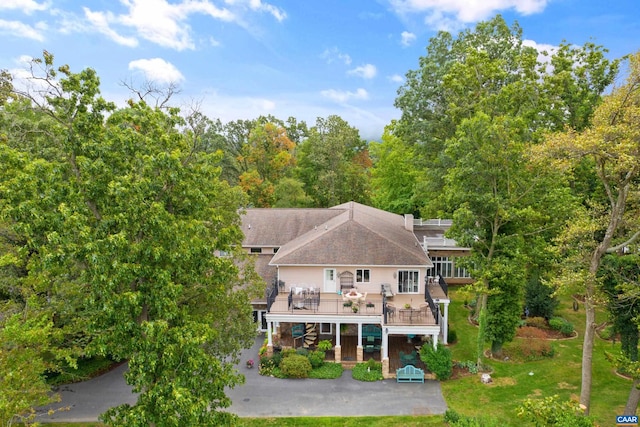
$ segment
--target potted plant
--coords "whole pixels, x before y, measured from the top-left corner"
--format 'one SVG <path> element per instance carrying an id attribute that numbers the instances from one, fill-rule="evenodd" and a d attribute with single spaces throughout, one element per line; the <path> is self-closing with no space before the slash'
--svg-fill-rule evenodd
<path id="1" fill-rule="evenodd" d="M 249 369 L 253 368 L 254 364 L 254 360 L 253 359 L 249 359 L 248 361 L 247 359 L 246 365 L 248 369 Z"/>
<path id="2" fill-rule="evenodd" d="M 370 301 L 367 301 L 366 303 L 366 307 L 368 308 L 372 308 L 374 307 L 374 303 Z"/>
<path id="3" fill-rule="evenodd" d="M 404 303 L 404 308 L 406 309 L 410 309 L 411 307 L 412 306 L 408 303 L 406 303 L 405 305 Z"/>
<path id="4" fill-rule="evenodd" d="M 349 300 L 348 301 L 344 301 L 343 306 L 346 307 L 351 307 L 353 304 L 353 302 Z"/>
<path id="5" fill-rule="evenodd" d="M 352 309 L 353 313 L 357 313 L 359 308 L 357 305 L 352 305 Z"/>

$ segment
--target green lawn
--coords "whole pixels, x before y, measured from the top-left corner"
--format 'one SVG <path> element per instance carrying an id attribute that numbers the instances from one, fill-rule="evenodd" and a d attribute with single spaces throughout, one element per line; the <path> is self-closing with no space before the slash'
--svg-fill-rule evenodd
<path id="1" fill-rule="evenodd" d="M 489 385 L 482 384 L 477 375 L 442 383 L 443 394 L 449 407 L 461 414 L 473 416 L 486 413 L 508 425 L 519 426 L 526 425 L 516 416 L 516 409 L 524 399 L 557 395 L 564 400 L 571 398 L 578 399 L 580 392 L 582 343 L 584 328 L 584 311 L 582 307 L 576 312 L 572 311 L 570 298 L 562 300 L 557 313 L 573 323 L 579 334 L 577 338 L 553 342 L 555 353 L 553 358 L 531 362 L 517 363 L 509 361 L 503 362 L 489 360 L 485 361 L 493 370 L 492 377 L 493 383 Z M 597 338 L 593 358 L 594 362 L 591 413 L 600 425 L 613 425 L 614 415 L 621 415 L 632 382 L 614 375 L 612 367 L 605 358 L 605 351 L 614 352 L 619 351 L 619 345 L 614 345 Z M 453 302 L 450 307 L 450 327 L 457 331 L 458 343 L 450 346 L 455 360 L 475 360 L 477 328 L 469 324 L 467 317 L 469 313 L 462 305 L 462 301 L 452 292 L 451 298 Z"/>
<path id="2" fill-rule="evenodd" d="M 487 385 L 482 384 L 478 375 L 471 375 L 458 379 L 441 382 L 444 397 L 449 407 L 461 414 L 482 417 L 499 421 L 496 425 L 523 427 L 529 425 L 517 417 L 516 409 L 524 399 L 558 395 L 563 399 L 578 398 L 580 391 L 582 341 L 584 328 L 584 311 L 582 307 L 576 312 L 571 309 L 571 299 L 567 298 L 561 302 L 558 314 L 572 322 L 580 335 L 576 338 L 554 342 L 555 357 L 539 361 L 519 363 L 511 361 L 485 360 L 492 369 L 493 384 Z M 605 358 L 605 351 L 617 352 L 620 347 L 597 338 L 594 355 L 594 369 L 591 413 L 599 425 L 614 425 L 614 415 L 621 415 L 632 382 L 614 375 L 612 367 Z M 399 417 L 345 417 L 241 419 L 239 425 L 244 427 L 263 426 L 393 426 L 443 426 L 442 416 L 403 416 Z M 475 360 L 477 328 L 467 321 L 468 311 L 463 307 L 462 299 L 451 291 L 452 303 L 450 307 L 450 326 L 457 334 L 458 342 L 450 346 L 455 361 Z M 99 427 L 99 423 L 56 424 L 56 427 L 74 426 Z M 604 315 L 600 314 L 599 322 L 604 320 Z"/>

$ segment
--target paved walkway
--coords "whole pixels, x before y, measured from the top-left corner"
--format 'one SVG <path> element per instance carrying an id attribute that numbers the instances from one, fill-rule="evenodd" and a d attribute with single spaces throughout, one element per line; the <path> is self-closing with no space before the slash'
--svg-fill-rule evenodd
<path id="1" fill-rule="evenodd" d="M 350 371 L 344 371 L 342 377 L 335 380 L 295 379 L 278 379 L 259 375 L 257 366 L 249 370 L 243 365 L 249 357 L 257 361 L 258 349 L 264 338 L 258 336 L 253 347 L 244 351 L 238 368 L 246 377 L 245 384 L 226 391 L 233 403 L 229 411 L 243 417 L 347 416 L 418 415 L 443 414 L 446 410 L 446 404 L 442 396 L 439 381 L 427 381 L 423 383 L 397 383 L 394 379 L 368 383 L 352 380 Z M 60 411 L 48 416 L 45 410 L 38 420 L 53 422 L 91 422 L 110 407 L 125 403 L 135 404 L 136 398 L 122 377 L 127 365 L 122 365 L 106 374 L 85 382 L 64 386 L 59 390 L 63 401 L 51 407 L 69 406 L 69 410 Z"/>

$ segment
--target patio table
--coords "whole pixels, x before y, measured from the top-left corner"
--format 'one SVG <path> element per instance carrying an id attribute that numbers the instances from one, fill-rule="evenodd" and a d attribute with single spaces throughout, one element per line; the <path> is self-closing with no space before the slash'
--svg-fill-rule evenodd
<path id="1" fill-rule="evenodd" d="M 358 302 L 363 296 L 364 295 L 356 291 L 355 295 L 351 295 L 350 292 L 348 292 L 343 294 L 343 297 L 353 302 Z"/>
<path id="2" fill-rule="evenodd" d="M 402 320 L 406 321 L 408 317 L 409 322 L 411 323 L 413 322 L 413 318 L 417 318 L 421 315 L 421 310 L 419 309 L 410 308 L 406 309 L 401 309 L 399 310 Z"/>

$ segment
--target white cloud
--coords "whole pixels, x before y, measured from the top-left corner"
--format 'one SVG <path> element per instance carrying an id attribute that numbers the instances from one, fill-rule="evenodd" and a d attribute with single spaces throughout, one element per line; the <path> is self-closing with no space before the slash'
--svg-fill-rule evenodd
<path id="1" fill-rule="evenodd" d="M 533 47 L 535 49 L 539 52 L 538 59 L 539 62 L 547 63 L 551 61 L 551 56 L 558 51 L 559 46 L 547 44 L 543 44 L 535 42 L 536 41 L 526 39 L 521 43 L 525 46 Z"/>
<path id="2" fill-rule="evenodd" d="M 51 3 L 50 1 L 46 1 L 42 3 L 39 3 L 33 0 L 3 0 L 0 3 L 0 10 L 19 10 L 27 14 L 37 11 L 42 11 L 46 10 L 50 7 Z"/>
<path id="3" fill-rule="evenodd" d="M 328 64 L 330 64 L 335 61 L 339 61 L 344 63 L 346 65 L 350 65 L 352 61 L 350 56 L 348 54 L 340 52 L 340 50 L 336 46 L 330 49 L 326 49 L 320 56 L 323 60 L 324 58 Z"/>
<path id="4" fill-rule="evenodd" d="M 425 13 L 425 22 L 433 27 L 440 28 L 458 27 L 462 24 L 472 23 L 487 19 L 499 12 L 507 10 L 515 10 L 518 14 L 527 15 L 542 12 L 550 0 L 390 0 L 391 6 L 395 12 L 402 15 L 416 13 Z"/>
<path id="5" fill-rule="evenodd" d="M 86 8 L 84 8 L 85 16 L 91 25 L 93 29 L 105 35 L 116 43 L 130 47 L 134 47 L 138 45 L 138 40 L 133 37 L 125 37 L 120 35 L 109 26 L 109 22 L 114 20 L 113 16 L 110 12 L 106 13 L 100 12 L 93 12 Z"/>
<path id="6" fill-rule="evenodd" d="M 350 75 L 354 75 L 366 79 L 371 79 L 375 77 L 377 73 L 377 69 L 374 65 L 370 64 L 367 64 L 360 66 L 346 72 Z"/>
<path id="7" fill-rule="evenodd" d="M 389 80 L 394 83 L 400 83 L 400 84 L 404 83 L 404 79 L 401 75 L 397 74 L 395 74 L 388 77 Z"/>
<path id="8" fill-rule="evenodd" d="M 0 33 L 10 34 L 15 37 L 26 38 L 43 42 L 45 39 L 43 32 L 47 27 L 44 22 L 37 23 L 35 27 L 23 23 L 18 21 L 8 21 L 0 19 Z"/>
<path id="9" fill-rule="evenodd" d="M 147 80 L 159 83 L 175 83 L 184 80 L 184 77 L 180 71 L 172 64 L 160 58 L 155 58 L 151 59 L 141 59 L 129 62 L 129 70 L 138 70 L 142 72 Z"/>
<path id="10" fill-rule="evenodd" d="M 268 13 L 280 22 L 286 18 L 286 12 L 277 7 L 259 0 L 246 0 L 242 1 L 226 0 L 226 7 L 218 7 L 209 0 L 182 0 L 178 2 L 170 2 L 166 0 L 120 0 L 127 9 L 125 14 L 116 15 L 110 12 L 93 11 L 88 8 L 84 8 L 86 19 L 100 32 L 120 44 L 135 46 L 133 35 L 128 37 L 119 34 L 124 30 L 134 31 L 136 37 L 140 37 L 158 45 L 178 50 L 195 49 L 195 44 L 192 37 L 192 30 L 189 24 L 190 16 L 196 14 L 204 15 L 216 20 L 236 23 L 242 26 L 247 26 L 242 17 L 242 13 L 248 10 Z"/>
<path id="11" fill-rule="evenodd" d="M 366 100 L 369 96 L 366 90 L 362 88 L 358 88 L 355 92 L 346 91 L 342 91 L 331 89 L 321 91 L 322 96 L 330 99 L 339 103 L 345 103 L 353 99 L 360 100 Z"/>
<path id="12" fill-rule="evenodd" d="M 416 35 L 413 33 L 405 31 L 404 30 L 401 34 L 401 44 L 404 46 L 408 46 L 412 44 L 416 39 Z"/>
<path id="13" fill-rule="evenodd" d="M 262 0 L 250 0 L 249 4 L 252 10 L 263 11 L 271 14 L 278 22 L 282 22 L 287 16 L 286 12 L 270 4 L 262 3 Z"/>

